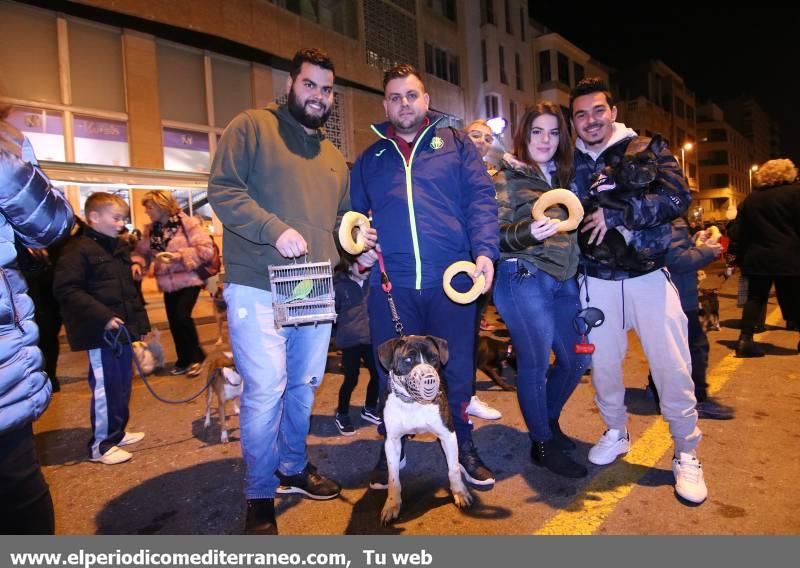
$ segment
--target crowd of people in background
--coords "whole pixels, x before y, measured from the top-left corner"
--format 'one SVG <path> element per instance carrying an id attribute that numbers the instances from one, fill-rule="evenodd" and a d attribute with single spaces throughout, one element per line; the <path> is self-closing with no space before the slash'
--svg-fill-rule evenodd
<path id="1" fill-rule="evenodd" d="M 243 112 L 232 120 L 218 143 L 209 179 L 208 200 L 224 227 L 224 290 L 232 354 L 244 382 L 240 422 L 247 508 L 245 533 L 278 534 L 275 494 L 298 493 L 315 500 L 335 499 L 342 487 L 309 462 L 306 444 L 314 398 L 324 376 L 331 336 L 343 355 L 344 377 L 332 419 L 342 436 L 356 433 L 348 410 L 363 362 L 370 378 L 359 417 L 385 431 L 381 414 L 390 379 L 376 357 L 378 346 L 396 336 L 399 312 L 405 334 L 429 335 L 446 340 L 450 352 L 443 375 L 459 450 L 459 469 L 470 484 L 491 488 L 496 477 L 473 441 L 471 416 L 499 420 L 500 413 L 477 398 L 475 345 L 481 331 L 492 331 L 485 314 L 491 294 L 517 355 L 517 400 L 529 434 L 531 463 L 562 477 L 581 478 L 589 475 L 572 439 L 561 430 L 560 418 L 583 375 L 590 373 L 604 430 L 587 454 L 589 463 L 606 466 L 631 449 L 622 372 L 630 331 L 637 332 L 650 367 L 650 389 L 673 438 L 675 491 L 683 500 L 701 504 L 709 494 L 697 449 L 702 437 L 697 418 L 732 419 L 734 409 L 709 396 L 706 379 L 709 345 L 699 309 L 698 270 L 721 258 L 741 270 L 742 321 L 736 356 L 761 357 L 768 352 L 756 341 L 773 283 L 788 330 L 800 325 L 800 197 L 797 168 L 787 160 L 770 160 L 754 174 L 754 188 L 732 223 L 716 224 L 722 236 L 710 239 L 710 224 L 687 216 L 692 198 L 683 172 L 672 153 L 619 122 L 613 94 L 599 78 L 583 78 L 571 92 L 568 117 L 554 101 L 539 101 L 524 112 L 509 151 L 488 159 L 497 137 L 485 121 L 472 122 L 463 132 L 444 125 L 434 112 L 420 72 L 410 65 L 397 65 L 383 76 L 385 122 L 373 126 L 378 139 L 362 152 L 350 171 L 344 157 L 322 132 L 333 106 L 334 64 L 323 51 L 308 48 L 295 54 L 285 86 L 289 102 Z M 0 531 L 53 533 L 52 503 L 33 448 L 31 423 L 46 409 L 51 391 L 57 391 L 58 334 L 63 320 L 71 349 L 88 352 L 92 434 L 87 459 L 112 466 L 132 458 L 124 447 L 141 441 L 145 433 L 126 431 L 131 385 L 131 344 L 150 329 L 141 288 L 142 277 L 154 273 L 178 356 L 170 375 L 197 375 L 205 357 L 191 313 L 208 276 L 202 270 L 219 254 L 209 233 L 166 191 L 147 191 L 142 202 L 151 223 L 127 234 L 128 205 L 117 196 L 98 191 L 85 202 L 84 221 L 74 221 L 69 205 L 42 173 L 22 135 L 0 119 L 0 274 L 7 285 L 0 287 L 0 406 Z M 334 277 L 338 323 L 276 327 L 267 267 L 304 259 L 309 262 L 341 257 L 334 236 L 340 217 L 350 210 L 372 216 L 362 254 L 344 255 Z M 463 287 L 480 276 L 485 283 L 479 303 L 456 304 L 443 292 L 442 275 L 449 264 L 464 260 L 474 261 L 474 274 L 457 276 L 453 285 Z M 538 199 L 559 187 L 568 189 L 581 200 L 587 214 L 577 230 L 560 229 L 569 211 L 559 204 L 549 205 L 542 220 L 531 217 Z M 615 168 L 642 151 L 651 151 L 652 178 L 635 192 Z M 382 445 L 368 485 L 377 491 L 388 487 L 387 457 Z M 595 256 L 588 247 L 617 242 L 633 253 L 633 260 Z M 388 302 L 382 278 L 392 280 L 392 303 Z M 601 199 L 618 191 L 616 201 Z"/>

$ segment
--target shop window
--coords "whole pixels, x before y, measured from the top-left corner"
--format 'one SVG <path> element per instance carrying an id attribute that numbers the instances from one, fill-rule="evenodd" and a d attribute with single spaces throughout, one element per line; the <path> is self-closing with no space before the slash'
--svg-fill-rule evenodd
<path id="1" fill-rule="evenodd" d="M 129 152 L 127 122 L 78 115 L 74 116 L 75 161 L 79 163 L 96 164 L 119 166 L 129 166 Z"/>
<path id="2" fill-rule="evenodd" d="M 168 170 L 208 172 L 210 168 L 210 151 L 208 133 L 170 128 L 163 128 L 164 168 Z"/>
<path id="3" fill-rule="evenodd" d="M 7 121 L 24 133 L 30 141 L 38 160 L 61 161 L 66 161 L 64 141 L 64 121 L 62 113 L 54 111 L 27 107 L 13 107 Z"/>

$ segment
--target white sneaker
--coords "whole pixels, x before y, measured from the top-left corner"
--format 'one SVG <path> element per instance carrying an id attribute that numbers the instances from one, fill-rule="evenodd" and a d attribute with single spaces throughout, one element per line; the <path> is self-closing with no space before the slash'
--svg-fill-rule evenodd
<path id="1" fill-rule="evenodd" d="M 135 444 L 141 441 L 146 435 L 142 432 L 126 432 L 123 438 L 117 445 L 121 447 L 124 446 Z"/>
<path id="2" fill-rule="evenodd" d="M 627 453 L 630 449 L 630 436 L 626 430 L 623 434 L 620 430 L 614 429 L 609 429 L 603 435 L 597 443 L 590 450 L 588 456 L 589 461 L 596 465 L 607 465 L 612 463 L 619 455 Z"/>
<path id="3" fill-rule="evenodd" d="M 97 458 L 91 458 L 90 461 L 101 463 L 107 465 L 114 465 L 126 462 L 130 460 L 133 457 L 131 453 L 121 449 L 117 446 L 114 446 L 108 450 L 101 456 Z"/>
<path id="4" fill-rule="evenodd" d="M 466 413 L 469 415 L 488 420 L 496 420 L 501 418 L 502 416 L 501 412 L 493 408 L 486 403 L 482 401 L 476 396 L 472 396 L 469 404 L 466 409 Z"/>
<path id="5" fill-rule="evenodd" d="M 679 496 L 688 501 L 699 504 L 706 500 L 708 493 L 701 464 L 695 455 L 681 452 L 679 457 L 674 457 L 672 464 L 673 473 L 676 481 L 675 490 Z"/>

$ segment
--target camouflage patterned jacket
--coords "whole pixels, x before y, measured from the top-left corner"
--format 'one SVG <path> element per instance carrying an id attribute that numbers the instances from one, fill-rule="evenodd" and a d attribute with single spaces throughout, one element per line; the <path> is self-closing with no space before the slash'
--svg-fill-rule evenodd
<path id="1" fill-rule="evenodd" d="M 507 154 L 503 160 L 499 170 L 493 177 L 497 196 L 500 231 L 501 259 L 520 258 L 533 263 L 536 267 L 562 282 L 574 276 L 577 270 L 579 253 L 576 230 L 569 233 L 558 233 L 542 242 L 537 240 L 529 233 L 532 222 L 531 213 L 533 206 L 542 194 L 553 189 L 537 170 Z M 544 213 L 551 218 L 567 219 L 567 212 L 559 206 L 552 206 Z M 553 171 L 552 176 L 558 175 Z"/>
<path id="2" fill-rule="evenodd" d="M 651 271 L 664 267 L 672 235 L 671 221 L 685 213 L 691 201 L 691 196 L 679 164 L 669 150 L 665 148 L 658 157 L 658 174 L 655 180 L 640 198 L 630 198 L 628 207 L 624 210 L 603 209 L 608 230 L 623 226 L 632 232 L 630 243 L 647 259 L 655 262 Z M 603 170 L 613 153 L 621 158 L 629 145 L 636 137 L 635 132 L 626 128 L 624 124 L 614 123 L 615 132 L 608 146 L 594 158 L 579 139 L 575 154 L 575 173 L 570 187 L 587 206 L 593 175 Z M 587 275 L 606 280 L 620 280 L 644 275 L 602 265 L 581 256 L 581 263 Z"/>

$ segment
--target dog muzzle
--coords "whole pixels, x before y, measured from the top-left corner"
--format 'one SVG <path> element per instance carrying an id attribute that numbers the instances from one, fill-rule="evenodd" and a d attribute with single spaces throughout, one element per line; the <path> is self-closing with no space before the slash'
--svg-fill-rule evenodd
<path id="1" fill-rule="evenodd" d="M 428 364 L 421 364 L 414 367 L 409 374 L 397 377 L 399 381 L 404 387 L 410 397 L 416 402 L 424 404 L 428 404 L 433 402 L 438 394 L 440 389 L 440 378 L 438 373 L 434 367 Z"/>

